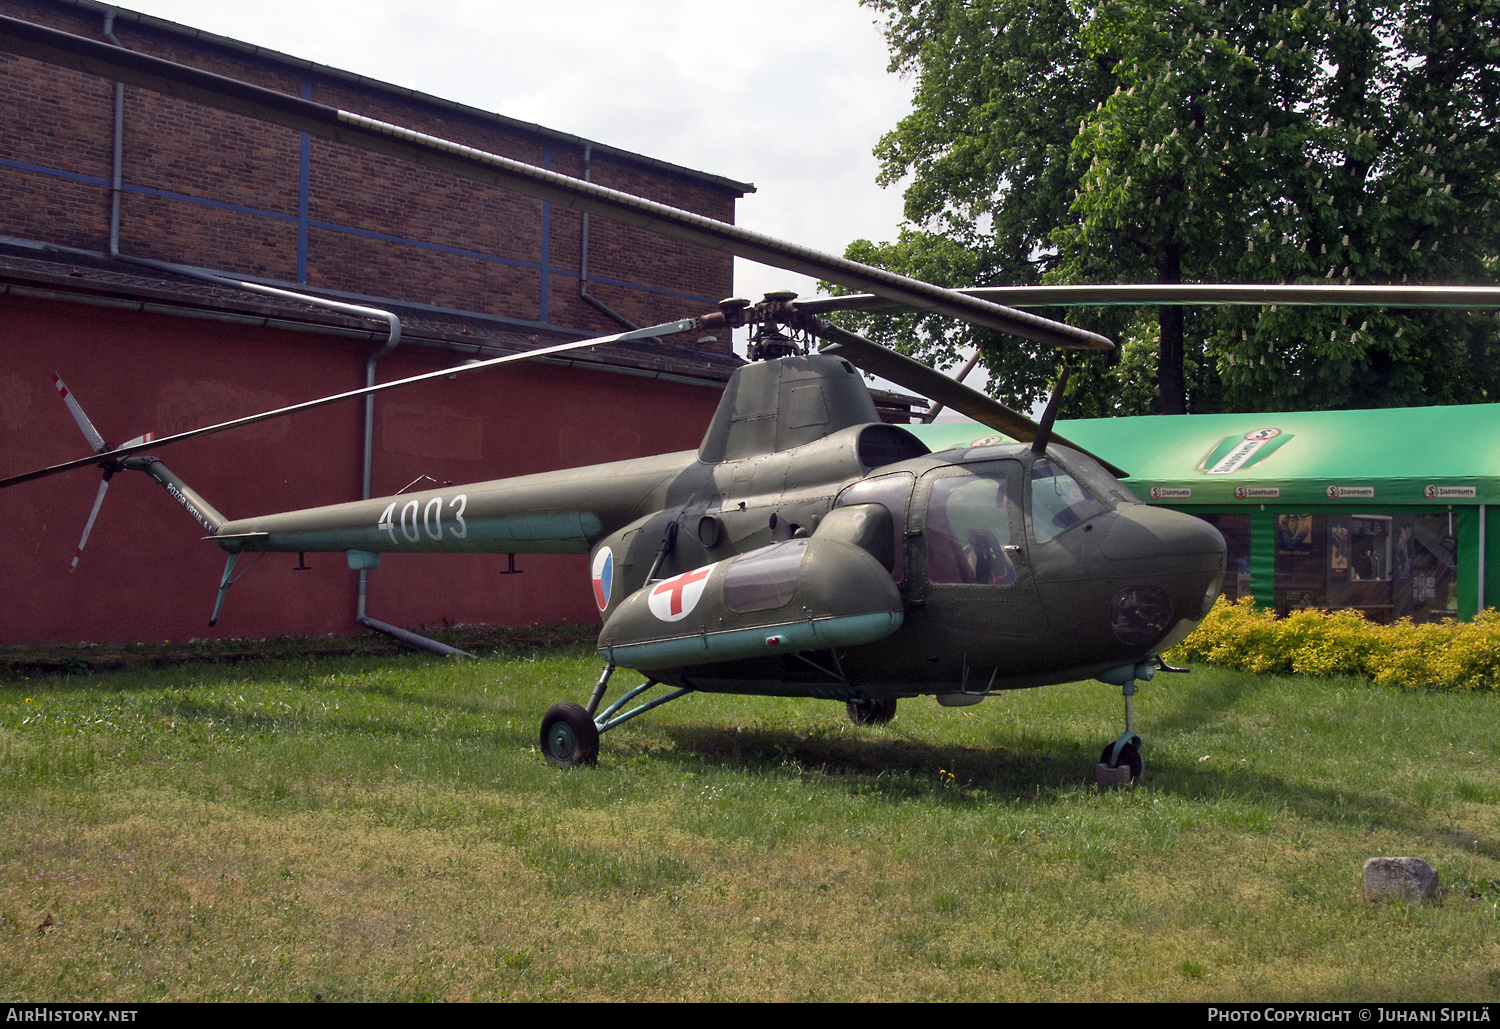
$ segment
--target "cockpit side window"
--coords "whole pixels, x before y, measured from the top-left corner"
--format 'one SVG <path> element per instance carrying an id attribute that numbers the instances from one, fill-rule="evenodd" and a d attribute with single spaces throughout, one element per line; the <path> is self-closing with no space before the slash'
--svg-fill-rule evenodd
<path id="1" fill-rule="evenodd" d="M 908 502 L 915 482 L 915 476 L 904 473 L 897 473 L 863 480 L 852 484 L 839 495 L 834 506 L 839 507 L 874 503 L 883 505 L 891 512 L 894 537 L 893 543 L 894 555 L 892 578 L 898 584 L 904 580 L 904 540 Z"/>
<path id="2" fill-rule="evenodd" d="M 934 481 L 928 503 L 925 533 L 927 544 L 927 573 L 929 582 L 1005 586 L 1016 581 L 1016 569 L 1004 548 L 1010 543 L 1010 520 L 1007 505 L 1007 476 L 1002 470 L 983 475 L 948 476 Z"/>
<path id="3" fill-rule="evenodd" d="M 1042 458 L 1033 462 L 1031 470 L 1031 507 L 1033 535 L 1038 542 L 1045 542 L 1061 532 L 1108 510 L 1107 505 L 1097 499 L 1059 465 L 1048 459 Z"/>

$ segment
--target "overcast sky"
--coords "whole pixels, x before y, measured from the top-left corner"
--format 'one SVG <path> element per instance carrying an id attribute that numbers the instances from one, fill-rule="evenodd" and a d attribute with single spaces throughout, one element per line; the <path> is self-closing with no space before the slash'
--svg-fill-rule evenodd
<path id="1" fill-rule="evenodd" d="M 872 147 L 908 111 L 909 85 L 886 71 L 887 53 L 873 13 L 851 0 L 531 0 L 448 0 L 439 4 L 399 0 L 215 0 L 134 0 L 126 7 L 696 169 L 754 183 L 758 190 L 738 203 L 738 224 L 839 255 L 853 238 L 892 239 L 901 218 L 900 189 L 878 189 Z M 813 279 L 736 260 L 736 292 L 752 298 L 777 287 L 813 294 Z"/>

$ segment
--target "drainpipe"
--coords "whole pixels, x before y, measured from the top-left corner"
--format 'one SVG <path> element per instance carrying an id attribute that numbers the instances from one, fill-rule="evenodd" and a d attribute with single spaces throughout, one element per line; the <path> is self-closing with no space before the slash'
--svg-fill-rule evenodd
<path id="1" fill-rule="evenodd" d="M 363 451 L 361 490 L 361 500 L 368 500 L 371 495 L 374 409 L 374 395 L 367 395 L 364 400 Z M 400 341 L 399 322 L 392 314 L 392 331 L 385 344 L 368 357 L 365 367 L 365 386 L 369 387 L 375 384 L 376 366 L 381 357 L 393 351 Z M 357 603 L 356 621 L 361 624 L 384 631 L 388 628 L 384 623 L 370 624 L 374 621 L 367 614 L 368 569 L 361 568 L 358 574 Z"/>
<path id="2" fill-rule="evenodd" d="M 375 385 L 375 368 L 380 358 L 400 344 L 401 328 L 398 316 L 389 311 L 349 304 L 218 275 L 190 267 L 123 255 L 119 248 L 120 213 L 123 155 L 123 84 L 116 81 L 114 92 L 112 173 L 109 254 L 111 258 L 246 291 L 295 301 L 360 317 L 385 321 L 389 327 L 388 341 L 366 360 L 365 386 Z M 446 655 L 473 657 L 467 653 L 369 617 L 366 613 L 368 586 L 368 569 L 359 571 L 356 620 L 360 624 L 392 636 L 409 644 Z M 365 397 L 361 493 L 361 499 L 369 499 L 371 493 L 374 399 L 373 395 Z M 126 48 L 112 31 L 117 11 L 112 8 L 105 16 L 103 34 L 115 47 Z M 586 266 L 587 214 L 585 216 L 584 239 Z"/>
<path id="3" fill-rule="evenodd" d="M 119 255 L 119 234 L 122 181 L 124 85 L 117 81 L 114 86 L 111 209 L 109 228 L 109 254 L 113 257 Z M 105 16 L 103 34 L 110 43 L 119 48 L 125 49 L 112 30 L 117 11 L 112 8 Z"/>
<path id="4" fill-rule="evenodd" d="M 410 645 L 445 656 L 473 658 L 475 655 L 373 618 L 367 615 L 368 569 L 361 568 L 358 573 L 357 622 L 365 627 L 384 633 Z M 366 395 L 365 400 L 361 499 L 368 500 L 371 494 L 374 407 L 374 395 Z M 395 314 L 374 309 L 360 309 L 348 304 L 340 306 L 368 311 L 372 315 L 383 316 L 389 319 L 391 330 L 387 342 L 370 355 L 366 362 L 366 387 L 375 386 L 376 366 L 380 359 L 394 350 L 400 342 L 400 322 Z"/>
<path id="5" fill-rule="evenodd" d="M 582 214 L 581 258 L 580 279 L 580 298 L 628 329 L 634 330 L 640 327 L 611 308 L 588 292 L 588 257 L 590 216 L 586 212 Z M 591 182 L 591 144 L 586 144 L 584 150 L 584 182 Z"/>
<path id="6" fill-rule="evenodd" d="M 191 267 L 114 253 L 113 257 L 120 261 L 246 291 L 295 301 L 363 318 L 384 321 L 389 327 L 388 340 L 367 359 L 365 369 L 366 386 L 374 385 L 376 365 L 381 357 L 392 351 L 401 341 L 401 322 L 394 312 L 351 304 L 232 278 Z M 394 637 L 411 645 L 447 656 L 474 656 L 468 653 L 367 616 L 368 570 L 359 571 L 356 621 L 364 626 Z M 361 499 L 369 499 L 371 492 L 374 407 L 373 396 L 366 396 L 365 401 Z"/>

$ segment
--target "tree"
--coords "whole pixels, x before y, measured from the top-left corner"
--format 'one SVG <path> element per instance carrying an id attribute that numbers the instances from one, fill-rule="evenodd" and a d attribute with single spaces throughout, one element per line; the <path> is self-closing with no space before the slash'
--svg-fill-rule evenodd
<path id="1" fill-rule="evenodd" d="M 893 243 L 853 243 L 848 255 L 952 286 L 1056 282 L 1337 282 L 1486 283 L 1495 281 L 1500 190 L 1500 31 L 1500 0 L 1413 2 L 1309 0 L 1301 6 L 1246 0 L 1201 3 L 1166 0 L 1078 5 L 1012 0 L 863 0 L 883 14 L 893 70 L 914 77 L 914 110 L 877 147 L 883 185 L 906 179 L 906 225 Z M 1469 402 L 1500 396 L 1495 317 L 1459 312 L 1287 308 L 1190 309 L 1163 307 L 1154 312 L 1072 309 L 1066 316 L 1121 338 L 1125 359 L 1086 361 L 1068 401 L 1070 414 L 1111 414 L 1121 393 L 1140 402 L 1139 376 L 1145 355 L 1156 353 L 1156 407 L 1164 413 Z M 920 356 L 943 360 L 965 345 L 979 345 L 1002 398 L 1023 405 L 1040 396 L 1057 360 L 990 333 L 909 314 L 864 318 L 862 328 L 888 341 L 908 340 Z"/>

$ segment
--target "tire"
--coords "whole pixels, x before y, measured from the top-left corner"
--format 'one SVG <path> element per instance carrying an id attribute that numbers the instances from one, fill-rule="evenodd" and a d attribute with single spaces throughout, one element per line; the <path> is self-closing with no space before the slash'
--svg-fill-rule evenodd
<path id="1" fill-rule="evenodd" d="M 896 698 L 863 698 L 846 701 L 846 712 L 850 721 L 857 725 L 865 724 L 874 725 L 887 723 L 893 719 L 896 713 L 897 702 Z"/>
<path id="2" fill-rule="evenodd" d="M 582 705 L 571 702 L 562 702 L 552 706 L 542 720 L 540 732 L 540 748 L 547 761 L 557 767 L 566 768 L 596 764 L 599 746 L 599 735 L 593 719 Z"/>
<path id="3" fill-rule="evenodd" d="M 1119 756 L 1118 766 L 1127 766 L 1130 770 L 1131 782 L 1138 782 L 1143 776 L 1144 764 L 1136 742 L 1130 742 L 1121 748 Z M 1100 760 L 1101 764 L 1109 765 L 1112 751 L 1114 746 L 1114 741 L 1110 741 L 1103 749 Z"/>

